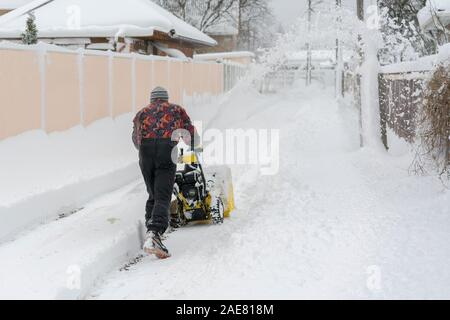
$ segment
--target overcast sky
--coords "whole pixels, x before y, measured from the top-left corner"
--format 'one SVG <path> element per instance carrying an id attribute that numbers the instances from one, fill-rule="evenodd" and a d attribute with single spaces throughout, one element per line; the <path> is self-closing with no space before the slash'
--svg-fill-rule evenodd
<path id="1" fill-rule="evenodd" d="M 307 5 L 308 0 L 271 0 L 274 11 L 279 21 L 284 25 L 288 25 L 295 21 L 296 18 L 305 13 Z M 356 0 L 342 0 L 343 5 L 348 8 L 356 8 Z M 376 0 L 365 0 L 365 6 L 371 5 L 376 3 Z M 335 0 L 323 0 L 331 3 L 335 3 Z"/>

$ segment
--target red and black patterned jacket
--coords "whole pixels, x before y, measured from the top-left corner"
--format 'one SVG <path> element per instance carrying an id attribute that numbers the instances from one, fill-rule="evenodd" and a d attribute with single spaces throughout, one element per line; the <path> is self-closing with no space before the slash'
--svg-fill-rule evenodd
<path id="1" fill-rule="evenodd" d="M 196 130 L 185 110 L 180 106 L 163 101 L 157 100 L 138 112 L 133 120 L 134 126 L 132 138 L 133 142 L 137 149 L 140 147 L 142 139 L 161 138 L 171 139 L 174 131 L 178 129 L 184 129 L 190 132 L 190 137 L 194 137 L 195 141 L 197 141 L 198 137 Z M 181 136 L 188 145 L 190 142 L 189 137 Z"/>

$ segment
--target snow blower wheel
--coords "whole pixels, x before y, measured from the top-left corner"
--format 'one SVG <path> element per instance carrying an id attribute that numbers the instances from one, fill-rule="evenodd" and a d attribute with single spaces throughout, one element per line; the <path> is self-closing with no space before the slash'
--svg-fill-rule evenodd
<path id="1" fill-rule="evenodd" d="M 224 214 L 225 210 L 223 202 L 221 198 L 217 198 L 211 205 L 211 218 L 213 223 L 216 224 L 222 224 L 224 221 Z"/>

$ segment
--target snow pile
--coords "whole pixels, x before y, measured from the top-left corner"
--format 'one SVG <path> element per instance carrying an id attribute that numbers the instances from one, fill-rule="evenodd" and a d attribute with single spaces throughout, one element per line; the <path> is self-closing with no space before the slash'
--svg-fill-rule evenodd
<path id="1" fill-rule="evenodd" d="M 67 214 L 83 206 L 86 201 L 108 191 L 114 190 L 135 179 L 139 176 L 136 152 L 131 142 L 131 115 L 127 114 L 115 119 L 105 119 L 98 121 L 86 128 L 79 126 L 64 132 L 48 134 L 41 131 L 31 131 L 0 142 L 1 165 L 0 170 L 0 215 L 2 219 L 0 226 L 0 240 L 10 236 L 23 229 L 38 223 L 42 223 L 61 215 Z"/>
<path id="2" fill-rule="evenodd" d="M 100 275 L 127 261 L 137 253 L 140 247 L 140 232 L 141 226 L 138 222 L 144 214 L 143 205 L 146 199 L 145 188 L 141 182 L 135 182 L 121 189 L 87 204 L 84 209 L 68 217 L 41 226 L 12 242 L 1 244 L 0 249 L 0 299 L 82 299 Z"/>

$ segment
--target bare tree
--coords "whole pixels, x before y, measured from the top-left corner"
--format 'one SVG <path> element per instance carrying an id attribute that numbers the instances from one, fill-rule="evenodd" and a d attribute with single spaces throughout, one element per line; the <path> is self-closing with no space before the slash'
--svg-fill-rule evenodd
<path id="1" fill-rule="evenodd" d="M 273 40 L 273 36 L 279 26 L 275 22 L 271 9 L 267 0 L 238 0 L 238 9 L 237 22 L 239 34 L 238 43 L 239 48 L 242 49 L 254 51 L 260 47 L 265 47 L 270 46 Z"/>
<path id="2" fill-rule="evenodd" d="M 238 48 L 253 51 L 260 47 L 264 47 L 269 46 L 279 25 L 276 23 L 269 4 L 269 0 L 153 0 L 158 4 L 166 9 L 181 19 L 193 25 L 202 31 L 206 32 L 210 31 L 214 28 L 223 28 L 230 26 L 236 29 L 238 33 Z"/>
<path id="3" fill-rule="evenodd" d="M 206 31 L 211 28 L 226 21 L 232 21 L 234 13 L 233 11 L 236 7 L 238 0 L 153 0 L 159 5 L 163 7 L 181 19 L 193 25 L 202 31 Z"/>

